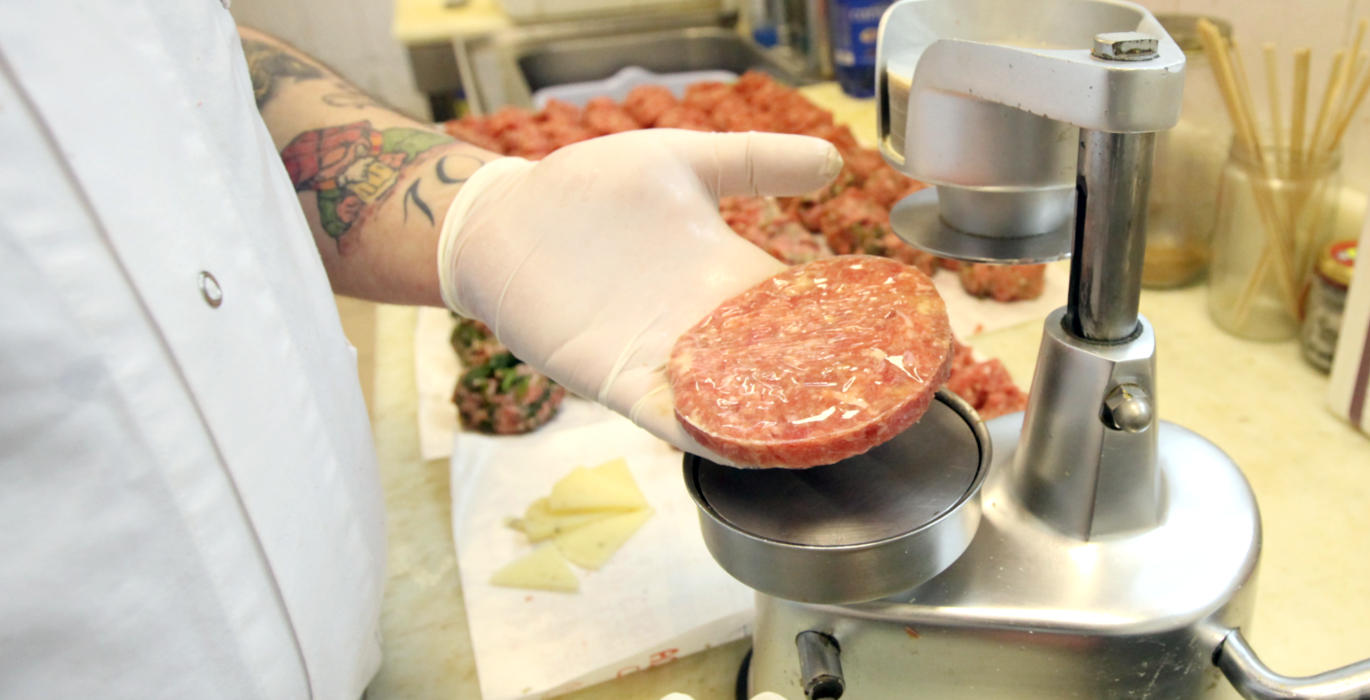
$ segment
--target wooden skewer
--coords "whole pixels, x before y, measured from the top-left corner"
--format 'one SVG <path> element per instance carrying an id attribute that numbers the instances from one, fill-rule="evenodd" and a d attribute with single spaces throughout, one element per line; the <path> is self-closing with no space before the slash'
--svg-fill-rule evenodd
<path id="1" fill-rule="evenodd" d="M 1337 117 L 1343 114 L 1349 103 L 1349 99 L 1360 79 L 1361 72 L 1366 60 L 1366 54 L 1360 50 L 1367 32 L 1370 28 L 1370 18 L 1363 18 L 1357 22 L 1357 26 L 1351 46 L 1347 54 L 1347 71 L 1342 83 L 1349 88 L 1343 91 L 1334 111 L 1333 125 L 1338 122 Z"/>
<path id="2" fill-rule="evenodd" d="M 1362 18 L 1357 24 L 1356 32 L 1348 56 L 1348 60 L 1353 61 L 1352 68 L 1346 79 L 1346 85 L 1353 87 L 1357 85 L 1363 68 L 1366 62 L 1366 54 L 1361 51 L 1361 46 L 1370 27 L 1370 18 Z M 1344 114 L 1349 102 L 1349 97 L 1352 91 L 1348 90 L 1343 95 L 1343 101 L 1339 106 L 1338 115 Z"/>
<path id="3" fill-rule="evenodd" d="M 1347 89 L 1342 92 L 1341 100 L 1330 123 L 1329 134 L 1326 145 L 1325 150 L 1330 153 L 1338 148 L 1342 137 L 1359 107 L 1360 91 L 1359 86 L 1365 78 L 1370 78 L 1370 72 L 1363 73 L 1362 69 L 1370 62 L 1370 56 L 1365 52 L 1361 52 L 1349 77 L 1344 81 Z"/>
<path id="4" fill-rule="evenodd" d="M 1346 84 L 1354 86 L 1357 82 L 1365 55 L 1361 50 L 1361 46 L 1370 27 L 1370 18 L 1362 18 L 1357 24 L 1357 28 L 1350 48 L 1347 55 L 1352 69 L 1347 76 Z"/>
<path id="5" fill-rule="evenodd" d="M 1370 54 L 1362 50 L 1351 65 L 1343 82 L 1347 89 L 1342 91 L 1340 100 L 1334 111 L 1334 118 L 1330 121 L 1332 125 L 1339 124 L 1342 116 L 1346 114 L 1352 102 L 1356 87 L 1362 78 L 1363 71 L 1370 58 Z M 1329 135 L 1334 133 L 1334 129 L 1329 129 Z"/>
<path id="6" fill-rule="evenodd" d="M 1365 72 L 1367 63 L 1370 63 L 1370 54 L 1363 50 L 1359 52 L 1345 83 L 1349 87 L 1353 87 L 1358 84 Z M 1349 89 L 1342 94 L 1346 98 L 1340 106 L 1340 110 L 1338 114 L 1344 113 L 1349 104 L 1349 98 L 1353 90 Z"/>
<path id="7" fill-rule="evenodd" d="M 1340 140 L 1337 132 L 1345 133 L 1340 127 L 1343 103 L 1347 101 L 1347 84 L 1352 76 L 1356 54 L 1338 51 L 1334 59 L 1332 71 L 1325 89 L 1313 134 L 1310 140 L 1305 163 L 1306 168 L 1311 169 L 1310 176 L 1317 177 L 1332 164 L 1328 161 Z M 1312 219 L 1313 224 L 1300 230 L 1296 226 L 1295 271 L 1300 275 L 1311 269 L 1315 260 L 1317 239 L 1316 225 L 1327 193 L 1320 188 L 1314 192 L 1299 188 L 1297 202 L 1292 211 L 1301 213 L 1311 198 L 1317 209 Z M 1363 38 L 1363 32 L 1358 30 L 1353 46 L 1356 51 Z"/>
<path id="8" fill-rule="evenodd" d="M 1255 291 L 1268 274 L 1276 255 L 1273 248 L 1267 246 L 1262 249 L 1261 255 L 1249 278 L 1239 295 L 1233 314 L 1233 326 L 1239 328 L 1245 324 L 1251 309 L 1251 305 L 1255 298 Z"/>
<path id="9" fill-rule="evenodd" d="M 1349 85 L 1356 85 L 1364 55 L 1361 50 L 1361 46 L 1370 27 L 1370 18 L 1362 18 L 1357 24 L 1357 28 L 1350 48 L 1347 54 L 1349 65 L 1354 69 L 1348 74 L 1346 82 Z"/>
<path id="10" fill-rule="evenodd" d="M 1238 92 L 1239 103 L 1248 120 L 1252 135 L 1252 141 L 1255 145 L 1255 154 L 1262 163 L 1263 168 L 1271 169 L 1274 163 L 1267 163 L 1266 159 L 1269 155 L 1273 159 L 1273 154 L 1266 154 L 1260 140 L 1261 127 L 1255 116 L 1249 83 L 1237 41 L 1232 39 L 1229 43 L 1229 53 Z"/>
<path id="11" fill-rule="evenodd" d="M 1286 139 L 1281 110 L 1279 105 L 1278 68 L 1275 43 L 1265 43 L 1263 47 L 1266 77 L 1267 96 L 1270 110 L 1276 153 L 1276 171 L 1282 177 L 1290 177 L 1292 167 L 1291 150 Z M 1274 249 L 1268 245 L 1262 249 L 1261 256 L 1238 297 L 1238 302 L 1234 308 L 1234 323 L 1239 326 L 1243 324 L 1250 311 L 1250 304 L 1254 296 L 1254 291 L 1261 280 L 1265 279 L 1274 258 Z"/>
<path id="12" fill-rule="evenodd" d="M 1313 270 L 1318 253 L 1319 235 L 1322 231 L 1323 217 L 1331 198 L 1338 197 L 1339 193 L 1329 192 L 1329 184 L 1334 181 L 1320 173 L 1314 181 L 1315 186 L 1310 188 L 1301 187 L 1301 201 L 1299 205 L 1299 218 L 1295 223 L 1298 241 L 1296 250 L 1296 270 L 1302 277 Z M 1319 168 L 1328 168 L 1330 164 L 1325 162 L 1319 164 Z M 1320 154 L 1324 159 L 1327 154 Z"/>
<path id="13" fill-rule="evenodd" d="M 1343 50 L 1336 53 L 1319 108 L 1314 128 L 1307 145 L 1300 168 L 1299 186 L 1294 187 L 1288 198 L 1290 219 L 1289 230 L 1295 235 L 1292 251 L 1296 279 L 1302 277 L 1312 267 L 1318 233 L 1316 229 L 1317 211 L 1311 220 L 1313 225 L 1299 226 L 1306 207 L 1312 202 L 1320 213 L 1326 194 L 1321 187 L 1311 190 L 1305 186 L 1310 181 L 1320 180 L 1329 166 L 1330 151 L 1325 145 L 1324 136 L 1330 137 L 1335 126 L 1350 64 L 1347 53 Z"/>
<path id="14" fill-rule="evenodd" d="M 1275 43 L 1267 43 L 1262 46 L 1265 66 L 1267 95 L 1274 134 L 1274 143 L 1277 154 L 1276 161 L 1278 172 L 1287 173 L 1288 167 L 1288 153 L 1285 139 L 1283 122 L 1279 105 L 1278 74 L 1276 47 Z"/>
<path id="15" fill-rule="evenodd" d="M 1265 164 L 1265 149 L 1260 141 L 1260 122 L 1256 120 L 1256 112 L 1251 107 L 1251 85 L 1247 80 L 1247 67 L 1241 60 L 1241 53 L 1237 48 L 1237 40 L 1228 40 L 1228 62 L 1232 68 L 1232 76 L 1237 87 L 1237 104 L 1247 121 L 1247 126 L 1251 131 L 1251 142 L 1256 146 L 1256 155 Z"/>
<path id="16" fill-rule="evenodd" d="M 1355 92 L 1355 97 L 1351 99 L 1348 106 L 1343 112 L 1335 129 L 1330 143 L 1329 150 L 1335 150 L 1339 145 L 1348 128 L 1351 121 L 1359 107 L 1365 100 L 1370 90 L 1370 73 L 1366 74 Z"/>
<path id="17" fill-rule="evenodd" d="M 1268 176 L 1258 138 L 1251 121 L 1249 106 L 1242 101 L 1225 41 L 1211 22 L 1201 19 L 1197 27 L 1208 54 L 1212 56 L 1214 71 L 1230 117 L 1235 125 L 1239 142 L 1253 155 L 1263 178 Z M 1252 180 L 1252 195 L 1269 241 L 1262 255 L 1273 257 L 1279 283 L 1291 311 L 1297 311 L 1289 243 L 1284 237 L 1270 192 L 1258 181 Z M 1244 292 L 1245 297 L 1251 296 Z"/>
<path id="18" fill-rule="evenodd" d="M 1342 78 L 1345 72 L 1346 54 L 1342 49 L 1335 54 L 1333 66 L 1326 85 L 1315 122 L 1314 129 L 1308 143 L 1309 148 L 1305 154 L 1307 158 L 1316 158 L 1320 152 L 1320 138 L 1332 110 L 1331 106 L 1337 99 L 1338 95 L 1342 89 Z"/>
<path id="19" fill-rule="evenodd" d="M 1280 177 L 1289 177 L 1292 165 L 1281 116 L 1282 112 L 1279 106 L 1278 71 L 1275 43 L 1265 43 L 1263 49 L 1267 94 L 1275 150 L 1275 173 Z M 1245 323 L 1257 288 L 1261 281 L 1265 279 L 1277 254 L 1274 246 L 1266 245 L 1263 249 L 1256 265 L 1238 297 L 1238 301 L 1234 309 L 1234 324 L 1240 327 Z M 1235 41 L 1232 49 L 1236 52 Z"/>
<path id="20" fill-rule="evenodd" d="M 1266 180 L 1279 176 L 1278 156 L 1269 152 L 1262 143 L 1260 123 L 1256 117 L 1246 72 L 1238 43 L 1234 40 L 1230 40 L 1228 52 L 1235 74 L 1240 107 L 1245 116 L 1248 125 L 1250 142 L 1254 144 L 1254 154 L 1259 161 L 1261 178 Z M 1278 238 L 1288 237 L 1286 242 L 1290 247 L 1289 252 L 1297 260 L 1299 234 L 1296 229 L 1297 213 L 1304 203 L 1302 199 L 1271 195 L 1267 189 L 1268 208 L 1279 229 Z M 1302 268 L 1295 266 L 1291 280 L 1297 283 L 1297 276 Z"/>
<path id="21" fill-rule="evenodd" d="M 1354 56 L 1358 54 L 1362 43 L 1370 27 L 1370 18 L 1363 18 L 1358 21 L 1355 36 L 1352 43 L 1351 49 L 1348 55 Z"/>
<path id="22" fill-rule="evenodd" d="M 1242 99 L 1242 93 L 1237 83 L 1236 74 L 1226 42 L 1218 32 L 1215 26 L 1202 19 L 1199 25 L 1201 37 L 1212 43 L 1212 49 L 1208 52 L 1213 56 L 1214 66 L 1218 76 L 1218 82 L 1240 140 L 1263 168 L 1265 161 L 1256 129 L 1248 103 Z"/>
<path id="23" fill-rule="evenodd" d="M 1291 116 L 1290 151 L 1291 175 L 1298 175 L 1303 157 L 1304 137 L 1311 55 L 1310 49 L 1301 49 L 1294 52 L 1293 93 L 1293 112 Z"/>

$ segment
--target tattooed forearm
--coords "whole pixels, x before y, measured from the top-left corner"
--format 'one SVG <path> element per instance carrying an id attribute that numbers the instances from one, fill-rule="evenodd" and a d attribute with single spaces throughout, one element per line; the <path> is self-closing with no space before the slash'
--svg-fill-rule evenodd
<path id="1" fill-rule="evenodd" d="M 324 72 L 317 67 L 309 64 L 292 55 L 275 45 L 255 39 L 244 39 L 242 43 L 250 74 L 257 106 L 261 109 L 273 96 L 278 82 L 287 79 L 299 80 L 320 79 L 324 77 Z"/>
<path id="2" fill-rule="evenodd" d="M 327 234 L 345 253 L 348 232 L 363 221 L 370 212 L 389 197 L 407 168 L 418 164 L 431 149 L 452 143 L 453 139 L 443 134 L 416 128 L 400 127 L 377 129 L 368 121 L 360 121 L 348 125 L 318 129 L 300 134 L 287 145 L 281 154 L 295 189 L 300 192 L 313 191 L 316 195 L 320 223 Z M 405 189 L 403 196 L 404 219 L 408 220 L 410 207 L 415 208 L 431 225 L 436 223 L 432 208 L 419 193 L 427 186 L 425 176 L 419 176 Z M 465 178 L 455 178 L 438 166 L 432 179 L 436 186 L 459 184 Z M 472 159 L 478 167 L 480 160 L 472 156 L 461 156 Z M 437 162 L 441 164 L 449 157 L 444 154 Z"/>

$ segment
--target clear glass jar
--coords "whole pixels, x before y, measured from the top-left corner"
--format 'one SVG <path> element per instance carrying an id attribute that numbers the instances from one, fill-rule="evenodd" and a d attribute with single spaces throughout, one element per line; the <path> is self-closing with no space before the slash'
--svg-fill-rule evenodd
<path id="1" fill-rule="evenodd" d="M 1145 254 L 1141 281 L 1147 288 L 1166 288 L 1186 285 L 1197 281 L 1207 266 L 1214 223 L 1217 186 L 1232 134 L 1232 130 L 1213 71 L 1197 30 L 1200 15 L 1157 15 L 1158 20 L 1185 53 L 1185 83 L 1179 122 L 1172 128 L 1157 135 L 1147 213 Z M 1221 19 L 1210 17 L 1224 37 L 1230 36 L 1230 25 Z"/>
<path id="2" fill-rule="evenodd" d="M 1301 305 L 1316 256 L 1331 238 L 1336 222 L 1340 188 L 1340 152 L 1295 159 L 1289 151 L 1266 149 L 1264 166 L 1240 143 L 1234 143 L 1222 170 L 1218 190 L 1208 296 L 1209 313 L 1219 326 L 1237 336 L 1260 340 L 1285 340 L 1297 334 L 1302 314 Z"/>

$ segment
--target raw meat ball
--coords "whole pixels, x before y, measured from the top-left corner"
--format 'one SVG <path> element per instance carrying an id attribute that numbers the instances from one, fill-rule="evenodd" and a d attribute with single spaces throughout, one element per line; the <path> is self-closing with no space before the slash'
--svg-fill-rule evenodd
<path id="1" fill-rule="evenodd" d="M 1045 282 L 1045 265 L 1007 265 L 983 263 L 961 263 L 958 272 L 963 288 L 973 296 L 986 297 L 1003 302 L 1034 299 L 1041 295 Z"/>
<path id="2" fill-rule="evenodd" d="M 458 381 L 453 397 L 463 428 L 473 431 L 504 435 L 530 432 L 552 419 L 565 395 L 565 389 L 507 353 L 492 356 L 486 363 L 468 369 Z"/>

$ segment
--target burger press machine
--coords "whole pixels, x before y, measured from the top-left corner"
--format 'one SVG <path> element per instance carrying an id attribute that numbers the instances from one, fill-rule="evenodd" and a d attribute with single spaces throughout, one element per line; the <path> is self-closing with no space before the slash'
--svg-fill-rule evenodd
<path id="1" fill-rule="evenodd" d="M 876 73 L 880 148 L 888 163 L 932 185 L 895 205 L 891 222 L 901 238 L 943 257 L 1028 264 L 1072 257 L 1067 305 L 1048 315 L 1026 412 L 982 422 L 966 404 L 944 390 L 915 426 L 866 454 L 810 470 L 738 470 L 687 454 L 684 471 L 710 552 L 726 571 L 758 592 L 752 652 L 738 682 L 741 697 L 769 690 L 791 698 L 1189 698 L 1225 692 L 1219 674 L 1249 698 L 1370 698 L 1370 660 L 1306 678 L 1282 677 L 1262 664 L 1240 632 L 1251 618 L 1261 528 L 1254 496 L 1234 461 L 1200 435 L 1155 417 L 1155 331 L 1138 313 L 1146 202 L 1155 133 L 1177 123 L 1181 102 L 1185 56 L 1147 9 L 1115 0 L 901 0 L 887 11 L 881 24 Z"/>

